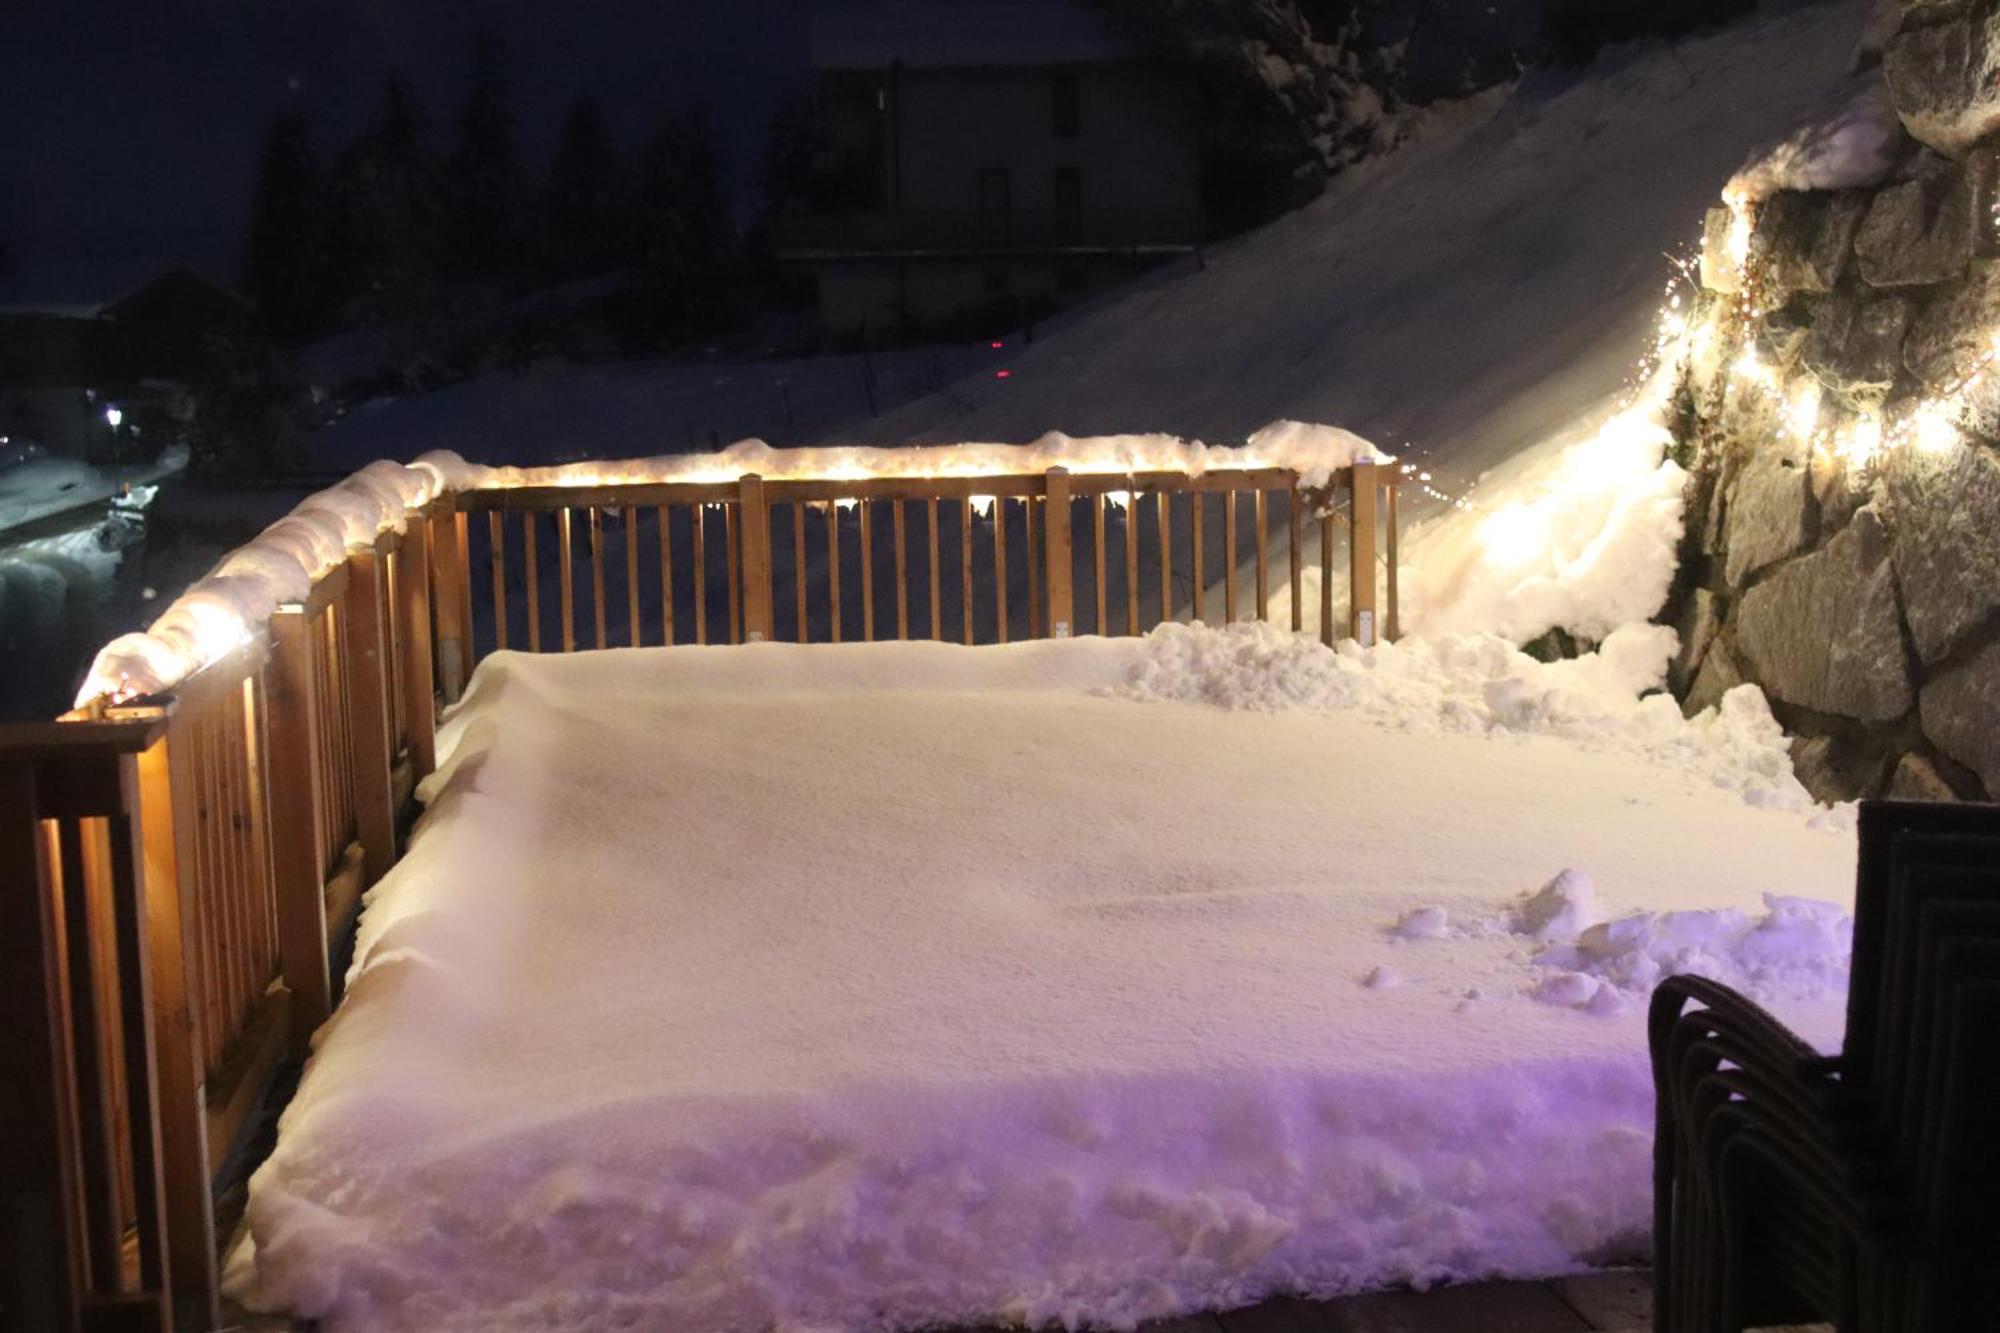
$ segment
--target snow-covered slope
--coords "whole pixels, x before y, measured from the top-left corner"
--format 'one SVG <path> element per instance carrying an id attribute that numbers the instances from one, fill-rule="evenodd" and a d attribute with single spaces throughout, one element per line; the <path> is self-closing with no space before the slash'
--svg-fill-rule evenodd
<path id="1" fill-rule="evenodd" d="M 1395 452 L 1469 476 L 1570 425 L 1627 383 L 1650 339 L 1671 252 L 1684 252 L 1698 235 L 1702 213 L 1752 148 L 1787 131 L 1841 83 L 1861 25 L 1857 5 L 1767 3 L 1759 15 L 1684 41 L 1615 48 L 1579 74 L 1532 74 L 1515 87 L 1436 112 L 1405 149 L 1345 175 L 1315 204 L 1207 255 L 1205 269 L 1186 262 L 1082 313 L 1008 361 L 1006 380 L 985 372 L 887 415 L 870 428 L 880 442 L 943 439 L 1029 440 L 1052 428 L 1075 434 L 1144 430 L 1231 441 L 1278 416 L 1343 425 Z"/>

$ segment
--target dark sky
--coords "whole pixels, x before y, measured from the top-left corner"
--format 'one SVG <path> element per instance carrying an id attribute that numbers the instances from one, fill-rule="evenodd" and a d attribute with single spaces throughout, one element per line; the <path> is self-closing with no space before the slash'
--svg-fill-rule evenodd
<path id="1" fill-rule="evenodd" d="M 704 109 L 721 138 L 742 210 L 754 202 L 756 163 L 769 113 L 805 82 L 808 0 L 147 0 L 0 0 L 0 240 L 11 252 L 14 276 L 0 281 L 0 302 L 106 298 L 169 259 L 187 259 L 226 277 L 233 275 L 240 226 L 259 140 L 271 113 L 292 97 L 308 108 L 318 149 L 329 158 L 364 122 L 390 68 L 401 67 L 415 80 L 430 114 L 433 147 L 446 146 L 466 83 L 470 35 L 484 24 L 498 28 L 509 40 L 525 162 L 536 176 L 544 169 L 562 110 L 576 96 L 597 95 L 605 104 L 623 148 L 633 150 L 660 111 Z"/>

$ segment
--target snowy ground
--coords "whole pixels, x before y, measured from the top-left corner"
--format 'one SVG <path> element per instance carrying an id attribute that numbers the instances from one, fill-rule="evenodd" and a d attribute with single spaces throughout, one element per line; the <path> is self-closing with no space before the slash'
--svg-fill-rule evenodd
<path id="1" fill-rule="evenodd" d="M 370 896 L 347 1001 L 327 1028 L 251 1199 L 256 1256 L 233 1280 L 331 1329 L 861 1329 L 1013 1318 L 1114 1324 L 1291 1289 L 1318 1292 L 1493 1274 L 1546 1275 L 1640 1249 L 1648 1226 L 1650 1097 L 1642 996 L 1659 972 L 1692 965 L 1752 987 L 1819 1040 L 1837 1034 L 1847 941 L 1842 907 L 1765 899 L 1770 893 L 1845 903 L 1854 849 L 1841 820 L 1805 805 L 1754 690 L 1695 724 L 1634 696 L 1663 647 L 1635 630 L 1587 662 L 1541 667 L 1489 638 L 1336 653 L 1260 626 L 969 650 L 924 644 L 683 649 L 488 659 L 441 739 L 447 755 L 409 855 Z"/>

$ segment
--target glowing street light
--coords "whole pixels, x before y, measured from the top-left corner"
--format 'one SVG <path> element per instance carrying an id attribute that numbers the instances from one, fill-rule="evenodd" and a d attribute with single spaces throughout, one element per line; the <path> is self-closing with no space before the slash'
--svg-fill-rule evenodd
<path id="1" fill-rule="evenodd" d="M 125 416 L 119 407 L 113 405 L 106 407 L 104 415 L 108 426 L 115 431 L 120 427 Z"/>

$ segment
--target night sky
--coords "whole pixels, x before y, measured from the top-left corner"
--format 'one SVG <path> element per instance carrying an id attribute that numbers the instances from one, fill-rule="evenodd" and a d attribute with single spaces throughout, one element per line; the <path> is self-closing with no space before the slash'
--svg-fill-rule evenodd
<path id="1" fill-rule="evenodd" d="M 0 302 L 93 300 L 112 296 L 169 260 L 184 259 L 231 279 L 259 140 L 272 112 L 295 97 L 310 114 L 316 149 L 328 159 L 363 125 L 392 67 L 414 79 L 430 117 L 433 150 L 446 151 L 466 84 L 471 34 L 481 26 L 494 26 L 509 40 L 524 164 L 535 179 L 544 171 L 562 111 L 576 96 L 599 96 L 626 151 L 633 151 L 661 110 L 705 110 L 723 144 L 741 214 L 755 205 L 757 162 L 771 110 L 805 85 L 808 0 L 223 0 L 23 0 L 0 10 L 0 240 L 10 251 L 14 274 L 0 281 Z"/>

